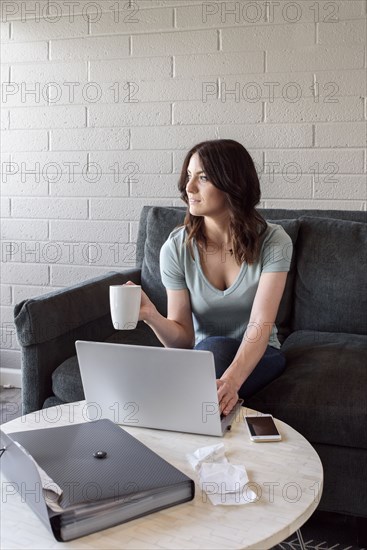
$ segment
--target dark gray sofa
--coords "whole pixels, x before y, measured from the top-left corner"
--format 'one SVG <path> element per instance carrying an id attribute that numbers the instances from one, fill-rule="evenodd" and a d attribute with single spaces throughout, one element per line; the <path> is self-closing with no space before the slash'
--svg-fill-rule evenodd
<path id="1" fill-rule="evenodd" d="M 266 219 L 281 224 L 292 238 L 294 253 L 285 291 L 276 321 L 283 350 L 287 359 L 287 368 L 281 376 L 245 403 L 249 407 L 272 414 L 292 426 L 306 437 L 316 449 L 322 461 L 325 473 L 324 490 L 319 509 L 367 518 L 367 362 L 366 339 L 367 318 L 366 289 L 366 212 L 344 211 L 258 209 Z M 161 344 L 149 327 L 141 321 L 134 331 L 115 331 L 110 320 L 108 293 L 109 285 L 124 283 L 129 279 L 142 286 L 162 314 L 166 314 L 166 296 L 159 275 L 159 250 L 171 230 L 183 221 L 185 209 L 176 207 L 147 207 L 142 210 L 138 235 L 136 268 L 115 271 L 75 286 L 22 302 L 15 307 L 15 322 L 19 341 L 22 347 L 23 413 L 64 402 L 70 402 L 84 398 L 75 351 L 75 340 L 81 339 L 139 344 L 157 346 Z"/>

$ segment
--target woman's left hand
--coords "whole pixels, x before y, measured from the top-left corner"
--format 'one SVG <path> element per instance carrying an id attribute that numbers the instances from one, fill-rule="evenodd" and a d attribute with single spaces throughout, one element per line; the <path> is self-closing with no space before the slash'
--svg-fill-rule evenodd
<path id="1" fill-rule="evenodd" d="M 218 399 L 220 408 L 220 412 L 226 415 L 230 412 L 237 402 L 239 398 L 236 385 L 233 380 L 229 377 L 223 377 L 217 380 Z"/>

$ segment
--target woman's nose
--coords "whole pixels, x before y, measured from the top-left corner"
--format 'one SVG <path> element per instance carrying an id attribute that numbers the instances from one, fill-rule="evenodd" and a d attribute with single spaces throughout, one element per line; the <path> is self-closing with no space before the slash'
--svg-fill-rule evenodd
<path id="1" fill-rule="evenodd" d="M 195 183 L 195 179 L 193 177 L 189 179 L 186 185 L 186 192 L 190 193 L 195 192 L 196 187 Z"/>

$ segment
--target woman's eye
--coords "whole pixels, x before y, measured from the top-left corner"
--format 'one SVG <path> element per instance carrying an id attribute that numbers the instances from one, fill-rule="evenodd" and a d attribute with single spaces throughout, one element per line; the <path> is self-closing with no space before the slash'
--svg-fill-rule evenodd
<path id="1" fill-rule="evenodd" d="M 205 182 L 209 180 L 208 179 L 206 176 L 202 176 L 201 175 L 200 180 Z"/>

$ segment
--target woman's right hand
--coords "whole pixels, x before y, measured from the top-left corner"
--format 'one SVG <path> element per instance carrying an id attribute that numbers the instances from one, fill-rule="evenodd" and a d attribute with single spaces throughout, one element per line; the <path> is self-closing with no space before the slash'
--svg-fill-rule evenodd
<path id="1" fill-rule="evenodd" d="M 139 321 L 149 322 L 154 315 L 157 311 L 155 306 L 144 291 L 141 289 L 141 301 L 139 315 Z M 126 285 L 133 286 L 139 286 L 131 281 L 127 281 Z"/>

